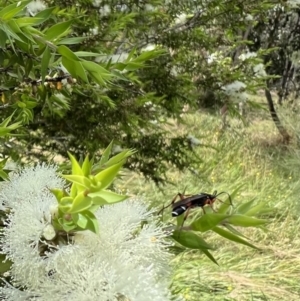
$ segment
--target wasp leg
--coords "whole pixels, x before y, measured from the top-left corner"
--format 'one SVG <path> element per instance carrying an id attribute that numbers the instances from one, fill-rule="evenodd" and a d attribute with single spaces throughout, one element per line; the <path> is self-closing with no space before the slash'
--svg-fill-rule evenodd
<path id="1" fill-rule="evenodd" d="M 165 209 L 169 207 L 175 202 L 178 197 L 180 197 L 181 201 L 184 197 L 181 193 L 177 193 L 179 194 L 176 194 L 174 198 L 172 199 L 171 203 L 166 206 L 162 206 L 164 207 L 158 212 L 158 216 L 161 212 L 163 214 L 164 209 Z"/>
<path id="2" fill-rule="evenodd" d="M 183 219 L 183 221 L 180 228 L 178 236 L 179 239 L 180 235 L 180 234 L 182 230 L 184 224 L 186 220 L 189 215 L 191 208 L 192 207 L 188 207 L 188 209 L 187 209 Z"/>

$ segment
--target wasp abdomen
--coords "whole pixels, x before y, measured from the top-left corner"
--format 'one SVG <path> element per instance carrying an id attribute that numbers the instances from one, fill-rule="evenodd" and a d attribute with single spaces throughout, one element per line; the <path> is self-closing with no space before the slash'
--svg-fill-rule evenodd
<path id="1" fill-rule="evenodd" d="M 184 213 L 187 209 L 187 207 L 185 206 L 180 206 L 178 207 L 173 209 L 172 214 L 173 217 L 175 217 L 180 215 Z"/>

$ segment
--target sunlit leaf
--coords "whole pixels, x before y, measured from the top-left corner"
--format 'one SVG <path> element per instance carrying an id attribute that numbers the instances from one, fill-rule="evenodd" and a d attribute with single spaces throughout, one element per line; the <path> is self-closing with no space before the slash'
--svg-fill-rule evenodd
<path id="1" fill-rule="evenodd" d="M 223 221 L 229 216 L 225 214 L 205 214 L 195 221 L 190 225 L 192 229 L 196 231 L 205 232 L 213 228 Z"/>
<path id="2" fill-rule="evenodd" d="M 259 249 L 250 243 L 246 241 L 240 237 L 219 227 L 216 227 L 212 229 L 212 230 L 221 236 L 227 239 L 238 243 L 243 244 L 252 248 L 257 249 Z"/>
<path id="3" fill-rule="evenodd" d="M 182 245 L 188 248 L 193 249 L 201 249 L 199 250 L 208 249 L 214 249 L 210 245 L 205 242 L 203 238 L 191 231 L 175 230 L 173 233 L 172 238 Z"/>
<path id="4" fill-rule="evenodd" d="M 248 216 L 236 214 L 237 215 L 232 215 L 228 218 L 228 222 L 233 225 L 237 226 L 248 227 L 253 227 L 257 226 L 264 225 L 267 223 L 269 223 L 269 221 L 263 219 L 259 219 Z"/>
<path id="5" fill-rule="evenodd" d="M 99 205 L 111 204 L 115 203 L 120 202 L 128 198 L 126 195 L 122 195 L 106 190 L 102 190 L 100 191 L 87 194 L 89 195 L 87 196 L 91 197 L 94 204 Z"/>

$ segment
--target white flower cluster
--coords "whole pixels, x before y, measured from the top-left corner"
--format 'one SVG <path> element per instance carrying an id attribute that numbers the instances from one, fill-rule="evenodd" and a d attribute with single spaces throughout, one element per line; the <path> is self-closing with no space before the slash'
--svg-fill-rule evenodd
<path id="1" fill-rule="evenodd" d="M 242 53 L 239 57 L 240 60 L 245 61 L 245 60 L 250 58 L 257 57 L 257 53 L 253 52 L 249 52 L 245 53 Z"/>
<path id="2" fill-rule="evenodd" d="M 288 0 L 287 3 L 288 6 L 292 8 L 299 8 L 300 4 L 300 0 Z"/>
<path id="3" fill-rule="evenodd" d="M 37 0 L 30 2 L 27 6 L 27 11 L 29 15 L 34 16 L 39 12 L 46 9 L 47 7 L 44 2 L 39 0 Z"/>
<path id="4" fill-rule="evenodd" d="M 239 81 L 235 81 L 231 83 L 222 87 L 222 88 L 227 96 L 228 95 L 232 101 L 242 102 L 246 102 L 247 101 L 249 97 L 245 90 L 247 86 L 246 85 L 245 83 Z"/>
<path id="5" fill-rule="evenodd" d="M 139 200 L 131 200 L 102 208 L 95 213 L 99 223 L 100 231 L 99 235 L 86 231 L 64 236 L 64 241 L 56 232 L 57 240 L 50 241 L 54 230 L 51 224 L 51 217 L 56 206 L 56 201 L 49 188 L 63 188 L 64 182 L 55 174 L 55 167 L 43 165 L 34 168 L 27 168 L 23 172 L 13 174 L 10 182 L 6 182 L 0 193 L 0 199 L 2 203 L 2 209 L 10 208 L 9 218 L 0 241 L 2 250 L 13 263 L 10 272 L 11 284 L 2 279 L 4 286 L 0 288 L 0 299 L 10 301 L 32 300 L 43 301 L 117 301 L 121 300 L 140 301 L 165 301 L 170 300 L 168 277 L 170 272 L 168 263 L 171 255 L 167 250 L 169 245 L 164 239 L 166 235 L 143 203 Z M 141 222 L 146 222 L 142 228 Z"/>

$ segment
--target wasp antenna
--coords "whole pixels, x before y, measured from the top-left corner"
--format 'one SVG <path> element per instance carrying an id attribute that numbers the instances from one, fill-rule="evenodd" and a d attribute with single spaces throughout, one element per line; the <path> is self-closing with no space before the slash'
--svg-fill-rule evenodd
<path id="1" fill-rule="evenodd" d="M 217 193 L 217 191 L 216 189 L 213 193 L 214 197 L 215 196 L 219 195 Z"/>
<path id="2" fill-rule="evenodd" d="M 214 196 L 216 197 L 222 194 L 227 194 L 228 197 L 230 202 L 231 206 L 233 206 L 232 200 L 230 194 L 226 192 L 221 192 L 216 195 Z"/>

